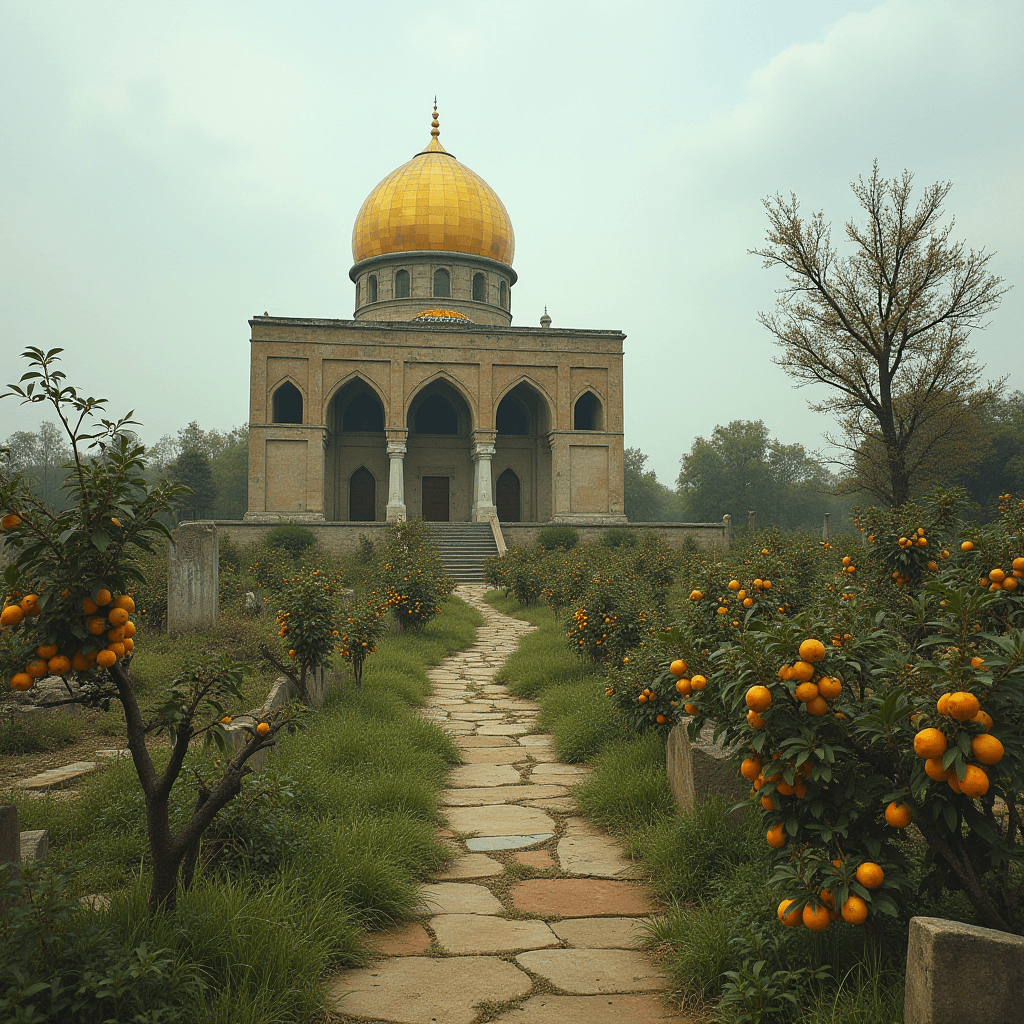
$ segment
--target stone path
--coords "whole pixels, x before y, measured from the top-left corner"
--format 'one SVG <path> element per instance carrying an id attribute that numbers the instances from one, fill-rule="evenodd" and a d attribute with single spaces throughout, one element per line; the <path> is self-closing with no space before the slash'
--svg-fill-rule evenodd
<path id="1" fill-rule="evenodd" d="M 450 831 L 443 833 L 453 852 L 443 871 L 422 892 L 425 918 L 377 935 L 375 945 L 382 958 L 370 966 L 344 972 L 331 982 L 329 1004 L 343 1020 L 417 1024 L 470 1024 L 479 1020 L 510 1024 L 651 1024 L 680 1018 L 663 999 L 669 980 L 637 949 L 644 935 L 643 923 L 654 910 L 648 891 L 617 844 L 577 816 L 570 789 L 588 775 L 589 767 L 559 763 L 550 735 L 534 734 L 539 705 L 512 695 L 493 678 L 531 625 L 500 613 L 482 600 L 486 587 L 461 585 L 456 593 L 485 616 L 473 646 L 430 672 L 433 688 L 425 714 L 455 736 L 466 763 L 452 770 L 442 800 Z"/>

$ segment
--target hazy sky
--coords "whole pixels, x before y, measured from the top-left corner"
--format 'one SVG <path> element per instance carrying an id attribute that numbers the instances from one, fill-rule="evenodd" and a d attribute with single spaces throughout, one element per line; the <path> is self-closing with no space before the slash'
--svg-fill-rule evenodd
<path id="1" fill-rule="evenodd" d="M 113 411 L 135 408 L 151 441 L 190 421 L 224 429 L 247 419 L 249 318 L 253 313 L 344 318 L 352 316 L 351 225 L 365 194 L 428 141 L 430 104 L 437 93 L 444 145 L 499 192 L 516 233 L 514 324 L 535 325 L 546 303 L 556 327 L 619 328 L 626 332 L 625 443 L 642 448 L 666 483 L 693 439 L 730 420 L 763 418 L 776 437 L 818 448 L 825 422 L 771 362 L 775 350 L 754 316 L 772 305 L 781 278 L 745 253 L 764 237 L 763 195 L 790 190 L 840 223 L 855 211 L 848 184 L 877 157 L 887 175 L 911 168 L 920 184 L 950 178 L 957 236 L 997 253 L 993 268 L 1016 287 L 975 342 L 989 374 L 1024 389 L 1024 114 L 1024 3 L 1018 0 L 848 2 L 820 0 L 675 0 L 669 3 L 466 2 L 71 2 L 0 0 L 0 382 L 21 376 L 17 354 L 25 345 L 63 346 L 73 382 L 110 399 Z M 34 411 L 0 402 L 0 436 L 37 424 Z"/>

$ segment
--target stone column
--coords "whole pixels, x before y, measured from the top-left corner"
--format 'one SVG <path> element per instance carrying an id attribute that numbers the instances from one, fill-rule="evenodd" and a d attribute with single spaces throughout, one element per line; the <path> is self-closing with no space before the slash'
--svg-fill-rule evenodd
<path id="1" fill-rule="evenodd" d="M 492 460 L 496 450 L 494 442 L 496 435 L 495 431 L 478 430 L 473 432 L 473 443 L 471 455 L 475 467 L 474 482 L 474 497 L 470 520 L 477 522 L 486 522 L 497 515 L 497 510 L 494 504 L 491 468 Z"/>
<path id="2" fill-rule="evenodd" d="M 407 508 L 405 500 L 404 473 L 404 459 L 407 449 L 407 430 L 388 430 L 387 452 L 390 461 L 388 501 L 385 518 L 389 522 L 404 522 L 407 518 Z"/>
<path id="3" fill-rule="evenodd" d="M 217 528 L 212 522 L 191 522 L 180 526 L 172 532 L 168 547 L 167 608 L 166 627 L 168 633 L 213 626 L 217 623 L 219 594 L 219 545 Z"/>

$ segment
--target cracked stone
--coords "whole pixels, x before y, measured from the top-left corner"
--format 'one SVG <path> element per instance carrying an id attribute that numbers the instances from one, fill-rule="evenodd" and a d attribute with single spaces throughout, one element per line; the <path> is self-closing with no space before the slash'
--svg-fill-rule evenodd
<path id="1" fill-rule="evenodd" d="M 485 787 L 504 785 L 513 785 L 522 782 L 519 772 L 507 765 L 470 764 L 457 767 L 450 772 L 448 780 L 449 786 L 458 788 Z"/>
<path id="2" fill-rule="evenodd" d="M 528 835 L 555 831 L 554 822 L 547 814 L 536 809 L 514 805 L 498 804 L 469 807 L 452 807 L 444 812 L 450 825 L 455 831 L 463 834 L 474 833 L 484 836 Z"/>
<path id="3" fill-rule="evenodd" d="M 616 918 L 595 918 L 567 919 L 554 923 L 550 926 L 556 935 L 576 948 L 615 949 L 634 949 L 639 947 L 648 934 L 645 926 L 647 922 L 644 918 L 620 917 Z"/>
<path id="4" fill-rule="evenodd" d="M 468 914 L 454 914 L 434 918 L 430 923 L 439 944 L 449 952 L 457 954 L 496 953 L 539 949 L 559 945 L 560 940 L 543 921 L 519 921 Z"/>
<path id="5" fill-rule="evenodd" d="M 668 976 L 656 969 L 641 953 L 614 949 L 559 949 L 532 951 L 515 957 L 524 968 L 547 979 L 557 988 L 572 994 L 583 995 L 605 993 L 620 993 L 664 990 L 668 984 Z"/>
<path id="6" fill-rule="evenodd" d="M 447 806 L 466 806 L 503 803 L 522 800 L 530 796 L 538 801 L 564 795 L 568 792 L 563 787 L 542 785 L 520 785 L 518 786 L 504 786 L 456 789 L 443 791 L 441 803 Z M 576 809 L 574 804 L 570 809 Z"/>

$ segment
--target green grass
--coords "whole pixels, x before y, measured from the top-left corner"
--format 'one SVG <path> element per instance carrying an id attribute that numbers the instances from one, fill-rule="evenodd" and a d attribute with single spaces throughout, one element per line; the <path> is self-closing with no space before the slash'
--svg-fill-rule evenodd
<path id="1" fill-rule="evenodd" d="M 0 721 L 0 755 L 15 755 L 51 752 L 73 744 L 80 738 L 85 728 L 85 723 L 79 719 L 62 714 L 38 713 L 32 715 Z"/>
<path id="2" fill-rule="evenodd" d="M 84 781 L 75 801 L 17 799 L 23 828 L 49 828 L 53 866 L 75 873 L 71 894 L 105 893 L 115 897 L 106 920 L 125 949 L 143 943 L 172 950 L 181 964 L 198 969 L 209 982 L 199 1007 L 190 1007 L 187 1019 L 212 1024 L 272 1024 L 322 1017 L 322 980 L 332 969 L 365 961 L 362 937 L 365 930 L 408 918 L 415 908 L 417 884 L 443 861 L 447 851 L 436 838 L 439 796 L 447 767 L 458 760 L 458 749 L 438 727 L 422 719 L 414 710 L 428 692 L 427 667 L 471 643 L 481 616 L 458 599 L 448 599 L 439 617 L 419 633 L 389 634 L 366 664 L 361 691 L 349 686 L 333 692 L 322 710 L 305 715 L 302 729 L 282 740 L 264 771 L 248 777 L 241 796 L 217 817 L 203 841 L 203 870 L 173 916 L 150 918 L 145 908 L 149 871 L 141 795 L 131 762 L 121 762 Z M 183 777 L 175 797 L 175 815 L 185 815 L 195 796 Z M 192 760 L 200 768 L 214 755 L 198 750 Z"/>

